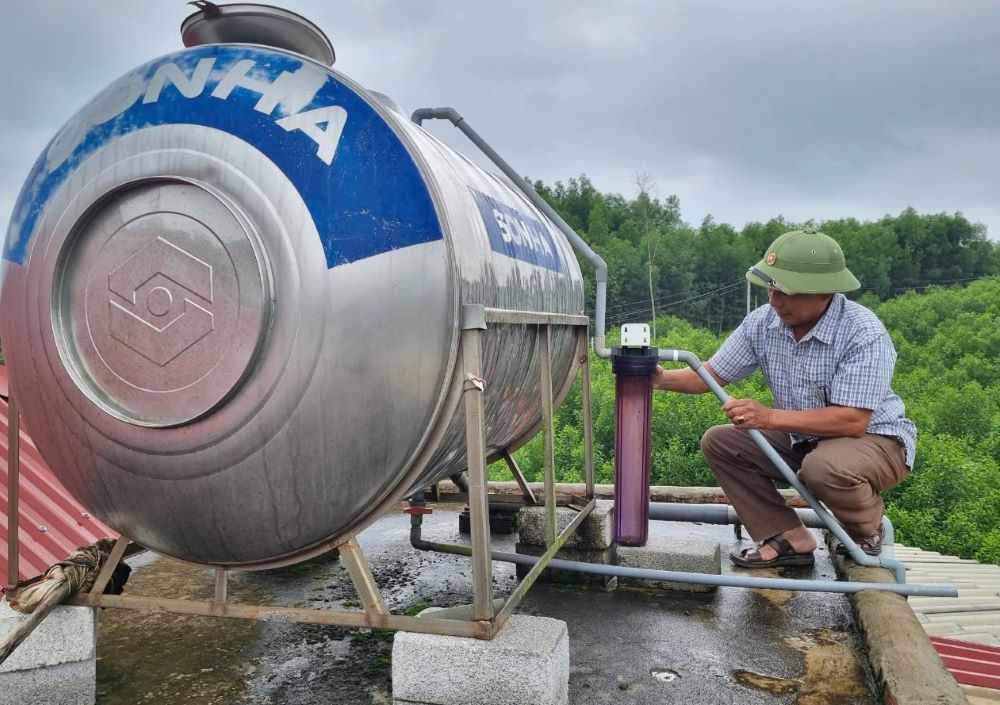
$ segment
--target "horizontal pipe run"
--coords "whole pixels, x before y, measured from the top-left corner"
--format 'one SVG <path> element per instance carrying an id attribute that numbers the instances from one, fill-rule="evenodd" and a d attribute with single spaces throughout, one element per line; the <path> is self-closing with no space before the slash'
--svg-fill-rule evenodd
<path id="1" fill-rule="evenodd" d="M 664 521 L 697 522 L 721 525 L 734 524 L 740 521 L 733 506 L 725 504 L 700 504 L 657 502 L 650 502 L 650 519 Z M 827 527 L 812 509 L 795 508 L 795 512 L 804 525 L 809 528 L 823 529 Z"/>
<path id="2" fill-rule="evenodd" d="M 786 590 L 808 592 L 854 593 L 866 590 L 885 591 L 908 596 L 937 597 L 957 597 L 957 589 L 951 586 L 887 583 L 850 582 L 820 580 L 763 578 L 656 570 L 555 559 L 551 559 L 547 567 L 575 572 L 638 579 L 731 587 Z M 431 542 L 420 539 L 413 540 L 414 533 L 419 534 L 419 528 L 411 531 L 411 542 L 418 549 L 470 556 L 472 551 L 464 546 Z M 491 551 L 492 560 L 532 566 L 541 560 L 537 556 Z"/>

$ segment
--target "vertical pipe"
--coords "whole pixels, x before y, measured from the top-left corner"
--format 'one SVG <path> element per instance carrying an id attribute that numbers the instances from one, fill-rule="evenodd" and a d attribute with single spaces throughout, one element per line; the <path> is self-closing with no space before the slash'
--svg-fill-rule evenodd
<path id="1" fill-rule="evenodd" d="M 19 412 L 15 398 L 11 393 L 8 404 L 8 554 L 8 585 L 12 588 L 16 586 L 19 580 Z"/>
<path id="2" fill-rule="evenodd" d="M 591 387 L 590 361 L 586 335 L 581 333 L 582 394 L 583 420 L 584 430 L 586 498 L 591 499 L 595 498 L 594 477 L 593 444 L 593 429 L 591 396 L 592 392 Z"/>
<path id="3" fill-rule="evenodd" d="M 470 534 L 473 553 L 473 611 L 475 620 L 490 620 L 494 615 L 492 587 L 492 565 L 490 557 L 490 546 L 491 542 L 488 510 L 484 424 L 483 418 L 484 414 L 483 396 L 485 384 L 482 378 L 481 329 L 474 328 L 462 330 L 462 350 L 466 381 L 464 387 L 466 422 L 466 435 L 469 483 L 468 500 L 470 511 Z"/>
<path id="4" fill-rule="evenodd" d="M 546 545 L 550 546 L 555 542 L 556 534 L 557 513 L 555 487 L 553 405 L 550 348 L 550 326 L 540 324 L 538 332 L 538 350 L 540 370 L 540 390 L 543 419 L 544 443 L 544 475 L 546 518 Z"/>

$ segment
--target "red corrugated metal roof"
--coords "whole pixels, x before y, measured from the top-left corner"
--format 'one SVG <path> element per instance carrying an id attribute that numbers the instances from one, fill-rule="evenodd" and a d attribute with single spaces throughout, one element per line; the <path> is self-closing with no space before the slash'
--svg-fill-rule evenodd
<path id="1" fill-rule="evenodd" d="M 946 667 L 952 674 L 958 683 L 993 689 L 1000 689 L 1000 648 L 977 644 L 939 637 L 931 637 L 931 641 Z"/>
<path id="2" fill-rule="evenodd" d="M 44 462 L 22 423 L 20 430 L 19 519 L 19 571 L 21 579 L 31 578 L 41 574 L 53 564 L 63 559 L 79 546 L 89 544 L 104 536 L 117 536 L 112 530 L 94 518 L 64 489 Z M 8 531 L 9 521 L 8 476 L 8 404 L 4 397 L 0 402 L 0 584 L 6 583 L 8 566 Z M 0 391 L 7 394 L 7 377 L 5 368 L 0 365 Z"/>

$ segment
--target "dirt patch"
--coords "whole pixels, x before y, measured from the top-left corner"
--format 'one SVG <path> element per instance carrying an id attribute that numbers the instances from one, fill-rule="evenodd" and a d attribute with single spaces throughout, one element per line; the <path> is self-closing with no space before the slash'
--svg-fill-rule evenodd
<path id="1" fill-rule="evenodd" d="M 804 673 L 801 679 L 789 679 L 737 669 L 731 673 L 738 684 L 777 695 L 796 693 L 795 705 L 826 705 L 833 702 L 842 705 L 861 705 L 873 702 L 873 696 L 866 687 L 862 664 L 857 647 L 849 633 L 825 629 L 785 638 L 788 646 L 805 654 Z"/>
<path id="2" fill-rule="evenodd" d="M 228 704 L 241 701 L 247 690 L 247 681 L 255 672 L 255 665 L 247 658 L 260 634 L 263 625 L 254 621 L 163 614 L 121 609 L 102 609 L 98 618 L 97 702 L 101 705 L 124 705 L 184 702 L 202 705 Z M 128 595 L 151 595 L 182 599 L 210 599 L 213 591 L 211 571 L 161 558 L 134 573 L 128 584 Z M 268 596 L 234 584 L 230 591 L 233 601 L 260 602 Z"/>

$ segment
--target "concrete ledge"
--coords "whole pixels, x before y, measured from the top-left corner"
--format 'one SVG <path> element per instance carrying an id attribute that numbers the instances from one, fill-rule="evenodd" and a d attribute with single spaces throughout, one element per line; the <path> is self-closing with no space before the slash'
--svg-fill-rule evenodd
<path id="1" fill-rule="evenodd" d="M 514 614 L 492 641 L 458 637 L 398 632 L 394 638 L 392 657 L 393 702 L 397 705 L 521 705 L 526 702 L 541 705 L 566 705 L 568 701 L 569 647 L 566 623 L 556 619 Z M 430 609 L 421 614 L 433 614 Z"/>
<path id="2" fill-rule="evenodd" d="M 0 684 L 5 683 L 3 674 L 80 661 L 91 660 L 95 657 L 96 633 L 95 608 L 59 606 L 51 612 L 0 667 Z M 0 641 L 12 633 L 25 617 L 11 609 L 4 599 L 0 604 Z"/>
<path id="3" fill-rule="evenodd" d="M 618 577 L 577 572 L 547 567 L 538 577 L 538 581 L 561 585 L 588 587 L 604 591 L 613 591 L 618 585 Z M 560 559 L 608 565 L 616 565 L 616 546 L 613 545 L 604 550 L 563 548 L 555 556 Z M 517 543 L 515 549 L 518 554 L 540 556 L 545 552 L 546 548 L 538 545 Z M 516 564 L 516 576 L 521 580 L 531 570 L 532 566 Z"/>
<path id="4" fill-rule="evenodd" d="M 720 548 L 718 542 L 687 540 L 653 537 L 642 547 L 617 546 L 618 565 L 635 568 L 700 573 L 721 574 L 721 563 Z M 629 578 L 620 578 L 619 583 L 624 586 L 642 587 L 663 590 L 680 590 L 698 592 L 709 592 L 715 590 L 716 586 L 687 583 L 653 581 Z"/>
<path id="5" fill-rule="evenodd" d="M 601 500 L 584 520 L 579 528 L 567 541 L 565 548 L 605 550 L 613 545 L 612 502 Z M 531 506 L 520 509 L 519 526 L 520 543 L 530 545 L 546 545 L 546 509 L 542 506 Z M 557 534 L 567 527 L 579 512 L 569 507 L 557 507 Z"/>
<path id="6" fill-rule="evenodd" d="M 961 689 L 941 661 L 914 613 L 902 595 L 879 591 L 863 591 L 849 596 L 856 622 L 868 654 L 868 660 L 877 684 L 882 687 L 884 702 L 889 705 L 967 705 L 968 701 Z M 894 583 L 893 573 L 887 569 L 859 566 L 849 558 L 834 555 L 833 560 L 839 577 L 851 581 Z"/>
<path id="7" fill-rule="evenodd" d="M 0 674 L 0 705 L 90 705 L 94 705 L 96 698 L 96 657 L 92 657 L 87 660 L 72 662 L 26 670 L 13 671 Z"/>

